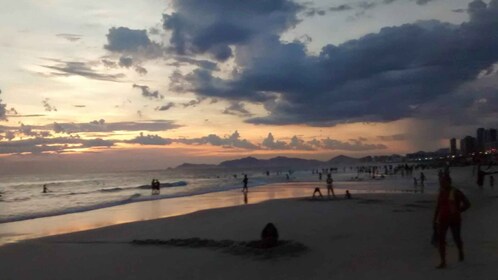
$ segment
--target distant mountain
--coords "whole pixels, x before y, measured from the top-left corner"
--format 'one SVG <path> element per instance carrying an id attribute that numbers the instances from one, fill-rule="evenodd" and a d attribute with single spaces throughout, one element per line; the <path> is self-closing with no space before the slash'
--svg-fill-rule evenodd
<path id="1" fill-rule="evenodd" d="M 210 168 L 214 168 L 218 167 L 217 165 L 209 164 L 198 164 L 184 163 L 174 168 L 177 169 L 193 169 Z"/>
<path id="2" fill-rule="evenodd" d="M 360 160 L 360 159 L 350 157 L 342 155 L 340 155 L 333 158 L 326 162 L 330 165 L 345 164 L 355 164 L 361 161 Z"/>
<path id="3" fill-rule="evenodd" d="M 311 160 L 296 158 L 281 157 L 277 157 L 265 160 L 263 159 L 257 159 L 253 157 L 247 157 L 245 158 L 227 161 L 225 161 L 219 164 L 220 167 L 237 168 L 256 168 L 254 167 L 264 168 L 281 167 L 292 168 L 315 167 L 324 165 L 325 163 L 321 161 L 315 160 Z"/>

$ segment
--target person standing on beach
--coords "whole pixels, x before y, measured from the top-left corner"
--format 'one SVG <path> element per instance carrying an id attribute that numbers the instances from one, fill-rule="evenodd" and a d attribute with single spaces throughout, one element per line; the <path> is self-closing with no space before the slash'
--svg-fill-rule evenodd
<path id="1" fill-rule="evenodd" d="M 327 187 L 327 193 L 329 198 L 331 197 L 331 193 L 334 198 L 336 197 L 334 192 L 333 185 L 333 180 L 330 173 L 328 174 L 327 175 L 327 181 L 326 179 Z"/>
<path id="2" fill-rule="evenodd" d="M 242 191 L 244 192 L 248 192 L 248 178 L 246 173 L 244 176 L 243 182 L 242 180 L 243 184 L 243 188 Z"/>
<path id="3" fill-rule="evenodd" d="M 457 246 L 459 254 L 459 261 L 464 261 L 463 243 L 461 237 L 461 213 L 465 211 L 470 207 L 470 203 L 466 196 L 459 190 L 453 187 L 452 188 L 451 178 L 447 172 L 440 180 L 440 192 L 439 192 L 437 204 L 433 220 L 434 227 L 437 231 L 437 238 L 441 263 L 437 266 L 438 270 L 446 267 L 446 235 L 448 228 L 451 229 L 454 241 Z"/>

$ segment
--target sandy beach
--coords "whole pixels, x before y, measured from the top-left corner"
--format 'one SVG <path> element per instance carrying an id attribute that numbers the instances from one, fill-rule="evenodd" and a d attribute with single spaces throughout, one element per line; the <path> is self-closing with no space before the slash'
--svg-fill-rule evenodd
<path id="1" fill-rule="evenodd" d="M 0 247 L 0 268 L 2 279 L 332 279 L 493 279 L 498 271 L 498 218 L 495 214 L 498 210 L 496 191 L 488 189 L 480 191 L 473 185 L 467 169 L 462 169 L 455 184 L 465 191 L 472 203 L 472 207 L 465 214 L 462 232 L 466 250 L 466 260 L 458 263 L 456 250 L 449 234 L 448 268 L 444 270 L 435 270 L 438 260 L 437 250 L 429 243 L 432 232 L 432 217 L 435 205 L 435 194 L 355 194 L 354 199 L 316 200 L 301 198 L 274 200 L 254 204 L 201 211 L 181 216 L 117 225 L 91 230 L 25 241 Z M 214 241 L 229 240 L 236 242 L 256 240 L 267 222 L 273 222 L 278 229 L 282 240 L 289 240 L 303 245 L 305 250 L 276 250 L 262 253 L 257 250 L 218 248 L 203 246 L 139 245 L 132 243 L 133 240 L 156 239 L 160 240 L 198 238 Z"/>

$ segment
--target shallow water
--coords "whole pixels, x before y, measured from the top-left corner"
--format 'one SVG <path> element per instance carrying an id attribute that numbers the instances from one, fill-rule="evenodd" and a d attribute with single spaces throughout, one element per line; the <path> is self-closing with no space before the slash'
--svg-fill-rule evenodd
<path id="1" fill-rule="evenodd" d="M 202 210 L 259 203 L 267 200 L 304 197 L 310 197 L 315 187 L 320 187 L 323 194 L 326 195 L 326 187 L 324 182 L 291 182 L 289 183 L 278 183 L 250 188 L 246 199 L 240 189 L 240 185 L 235 189 L 207 193 L 196 195 L 192 194 L 170 198 L 139 201 L 135 203 L 130 203 L 88 211 L 6 223 L 0 224 L 0 245 L 22 240 L 93 229 L 113 225 L 182 215 Z M 344 193 L 347 188 L 352 194 L 368 192 L 408 192 L 413 191 L 411 178 L 397 176 L 389 177 L 383 180 L 375 180 L 353 181 L 349 180 L 349 174 L 334 177 L 343 179 L 335 181 L 335 192 L 339 199 L 343 199 Z M 432 175 L 427 172 L 428 178 L 426 189 L 428 193 L 436 191 L 435 180 L 431 180 Z"/>

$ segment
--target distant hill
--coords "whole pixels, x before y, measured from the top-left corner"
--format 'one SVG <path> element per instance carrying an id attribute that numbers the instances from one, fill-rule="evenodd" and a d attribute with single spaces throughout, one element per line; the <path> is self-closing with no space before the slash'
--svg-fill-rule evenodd
<path id="1" fill-rule="evenodd" d="M 350 157 L 343 155 L 339 155 L 327 161 L 327 164 L 331 165 L 346 164 L 355 164 L 360 162 L 360 159 Z"/>
<path id="2" fill-rule="evenodd" d="M 176 169 L 219 168 L 325 168 L 340 165 L 351 165 L 375 162 L 391 162 L 394 160 L 399 160 L 403 157 L 398 155 L 384 156 L 369 156 L 361 158 L 354 158 L 343 155 L 339 155 L 327 161 L 313 160 L 306 159 L 285 157 L 281 156 L 269 159 L 258 159 L 254 157 L 248 157 L 232 160 L 224 161 L 217 165 L 209 164 L 197 164 L 185 163 L 176 167 Z"/>
<path id="3" fill-rule="evenodd" d="M 324 162 L 316 160 L 311 160 L 296 158 L 281 157 L 277 157 L 265 160 L 266 159 L 257 159 L 253 157 L 247 157 L 245 158 L 239 159 L 221 162 L 219 165 L 220 167 L 239 168 L 253 168 L 257 167 L 261 168 L 284 167 L 288 168 L 305 167 L 315 167 L 320 166 L 325 164 Z"/>
<path id="4" fill-rule="evenodd" d="M 193 169 L 210 168 L 214 168 L 218 167 L 217 165 L 209 164 L 196 164 L 188 163 L 184 163 L 174 168 L 177 169 Z"/>

